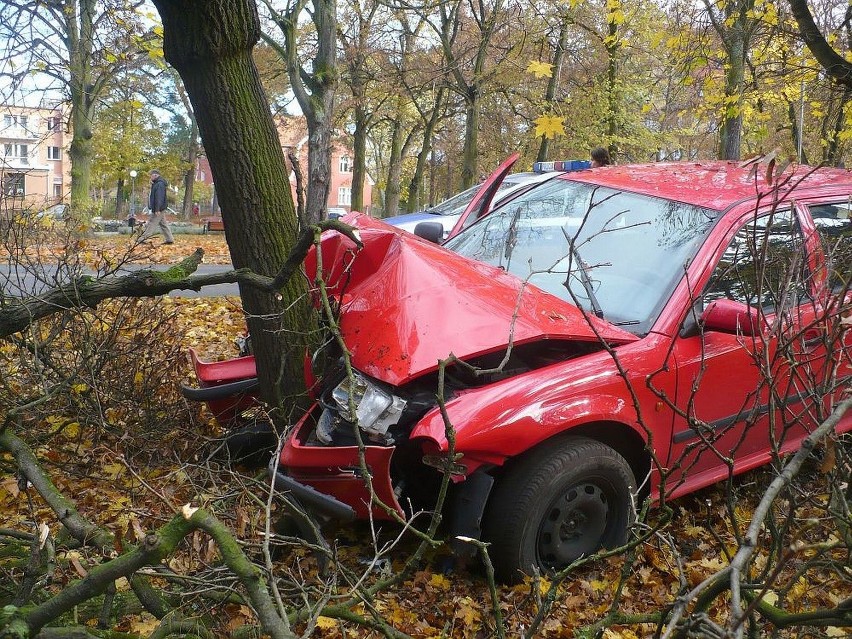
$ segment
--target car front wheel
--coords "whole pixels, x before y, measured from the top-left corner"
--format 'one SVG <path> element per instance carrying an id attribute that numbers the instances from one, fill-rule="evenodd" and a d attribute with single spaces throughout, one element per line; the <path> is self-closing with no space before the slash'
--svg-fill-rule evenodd
<path id="1" fill-rule="evenodd" d="M 635 480 L 630 466 L 622 456 L 610 447 L 591 439 L 577 437 L 564 439 L 556 446 L 545 445 L 528 453 L 499 480 L 489 501 L 483 524 L 483 536 L 490 545 L 489 553 L 498 578 L 503 581 L 516 581 L 536 568 L 543 574 L 553 573 L 581 557 L 593 553 L 602 547 L 611 548 L 626 542 L 628 527 L 635 518 L 634 498 Z"/>

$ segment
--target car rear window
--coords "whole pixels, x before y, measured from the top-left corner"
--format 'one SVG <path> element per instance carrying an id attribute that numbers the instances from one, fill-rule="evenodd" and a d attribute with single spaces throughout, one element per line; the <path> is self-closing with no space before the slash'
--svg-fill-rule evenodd
<path id="1" fill-rule="evenodd" d="M 827 257 L 830 286 L 835 290 L 840 290 L 849 286 L 852 273 L 852 204 L 848 200 L 843 202 L 827 204 L 811 205 L 809 209 Z"/>

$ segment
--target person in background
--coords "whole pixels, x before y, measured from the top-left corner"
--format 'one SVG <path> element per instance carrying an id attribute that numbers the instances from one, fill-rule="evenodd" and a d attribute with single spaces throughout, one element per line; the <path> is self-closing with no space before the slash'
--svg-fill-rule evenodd
<path id="1" fill-rule="evenodd" d="M 610 165 L 611 161 L 609 153 L 607 149 L 603 147 L 597 147 L 591 151 L 591 167 L 593 168 Z"/>
<path id="2" fill-rule="evenodd" d="M 151 187 L 148 206 L 150 212 L 150 219 L 147 224 L 144 231 L 140 237 L 140 241 L 144 241 L 157 233 L 162 233 L 164 240 L 164 244 L 174 244 L 172 232 L 166 219 L 167 199 L 167 183 L 157 170 L 150 171 Z"/>

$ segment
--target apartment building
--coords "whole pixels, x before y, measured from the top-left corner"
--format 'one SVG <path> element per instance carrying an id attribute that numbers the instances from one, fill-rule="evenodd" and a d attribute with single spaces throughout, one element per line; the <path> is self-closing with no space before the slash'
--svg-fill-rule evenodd
<path id="1" fill-rule="evenodd" d="M 334 209 L 350 211 L 352 199 L 352 174 L 354 163 L 354 154 L 346 135 L 337 135 L 332 141 L 330 187 L 327 205 L 330 210 Z M 307 133 L 307 123 L 304 117 L 284 115 L 277 115 L 274 120 L 285 155 L 293 150 L 300 163 L 303 176 L 307 179 L 308 160 Z M 371 209 L 372 188 L 375 183 L 368 174 L 364 188 L 364 204 L 362 212 L 369 213 Z M 294 200 L 296 184 L 295 175 L 291 174 L 290 179 Z"/>
<path id="2" fill-rule="evenodd" d="M 67 155 L 67 145 L 70 141 L 70 136 L 66 134 L 63 114 L 59 108 L 47 108 L 7 105 L 0 105 L 0 210 L 9 211 L 43 207 L 60 202 L 70 192 L 70 161 Z"/>
<path id="3" fill-rule="evenodd" d="M 340 135 L 332 142 L 331 181 L 327 206 L 331 210 L 342 209 L 347 212 L 351 210 L 352 194 L 352 177 L 354 154 L 345 137 Z M 288 116 L 275 116 L 275 122 L 281 144 L 286 156 L 291 151 L 295 152 L 301 167 L 302 174 L 307 178 L 308 159 L 307 136 L 307 125 L 304 117 Z M 195 180 L 215 187 L 207 157 L 199 156 L 196 161 Z M 371 177 L 367 176 L 365 187 L 363 212 L 370 213 L 372 189 L 374 182 Z M 292 171 L 289 177 L 294 203 L 296 200 L 296 179 Z"/>

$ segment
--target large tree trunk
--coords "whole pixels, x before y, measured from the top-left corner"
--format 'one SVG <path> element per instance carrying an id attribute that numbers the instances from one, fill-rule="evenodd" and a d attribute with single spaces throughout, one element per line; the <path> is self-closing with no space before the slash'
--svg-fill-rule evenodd
<path id="1" fill-rule="evenodd" d="M 424 185 L 427 163 L 432 156 L 432 142 L 435 130 L 440 119 L 445 89 L 441 87 L 438 91 L 429 117 L 425 124 L 422 139 L 422 145 L 417 160 L 416 167 L 409 186 L 409 195 L 406 205 L 406 212 L 412 213 L 426 207 L 427 203 L 424 193 Z"/>
<path id="2" fill-rule="evenodd" d="M 563 63 L 569 28 L 572 23 L 570 13 L 566 11 L 562 18 L 558 38 L 556 43 L 552 60 L 553 68 L 548 83 L 545 94 L 545 105 L 549 110 L 556 101 L 556 93 Z M 544 162 L 548 160 L 550 150 L 551 138 L 543 135 L 536 160 L 539 162 Z"/>
<path id="3" fill-rule="evenodd" d="M 803 40 L 815 58 L 826 72 L 838 82 L 848 88 L 852 88 L 852 62 L 845 58 L 839 50 L 835 50 L 822 33 L 814 20 L 806 0 L 789 0 L 791 12 L 797 23 Z"/>
<path id="4" fill-rule="evenodd" d="M 825 118 L 826 129 L 830 128 L 830 133 L 826 133 L 822 137 L 828 141 L 823 152 L 823 163 L 830 166 L 836 166 L 841 159 L 840 146 L 841 134 L 843 130 L 846 119 L 846 108 L 852 98 L 852 87 L 846 86 L 839 97 L 836 111 Z"/>
<path id="5" fill-rule="evenodd" d="M 84 87 L 73 88 L 77 81 L 72 78 L 71 122 L 72 130 L 72 139 L 69 149 L 69 153 L 71 165 L 71 205 L 76 214 L 81 212 L 90 213 L 87 209 L 91 199 L 91 170 L 93 153 L 91 108 L 87 105 L 88 97 Z"/>
<path id="6" fill-rule="evenodd" d="M 745 44 L 743 35 L 736 29 L 731 35 L 731 46 L 729 51 L 728 68 L 725 78 L 725 103 L 720 132 L 719 160 L 739 160 L 741 154 L 742 120 L 742 101 L 745 67 Z"/>
<path id="7" fill-rule="evenodd" d="M 619 129 L 619 116 L 621 96 L 618 87 L 618 61 L 621 44 L 618 35 L 618 22 L 610 17 L 608 24 L 608 38 L 606 47 L 608 55 L 607 68 L 607 103 L 608 103 L 606 120 L 607 146 L 611 158 L 615 158 L 617 154 L 617 147 L 615 142 L 618 137 Z"/>
<path id="8" fill-rule="evenodd" d="M 284 262 L 296 238 L 297 224 L 282 152 L 251 52 L 260 35 L 259 20 L 254 0 L 154 0 L 164 23 L 164 57 L 180 72 L 193 105 L 201 137 L 209 159 L 224 220 L 226 237 L 235 268 L 247 267 L 264 275 L 272 275 Z M 291 278 L 280 296 L 241 286 L 241 294 L 255 348 L 262 395 L 275 408 L 303 391 L 302 361 L 315 321 L 306 293 L 304 278 Z"/>
<path id="9" fill-rule="evenodd" d="M 198 133 L 198 126 L 193 113 L 191 117 L 191 129 L 187 152 L 185 159 L 189 167 L 184 175 L 184 196 L 181 213 L 183 219 L 189 219 L 192 214 L 193 201 L 194 197 L 195 169 L 199 149 L 197 141 Z"/>
<path id="10" fill-rule="evenodd" d="M 332 150 L 331 139 L 332 133 L 330 112 L 320 108 L 316 117 L 308 117 L 308 174 L 306 194 L 306 217 L 309 225 L 327 217 L 327 209 L 331 180 L 331 154 Z"/>
<path id="11" fill-rule="evenodd" d="M 292 90 L 306 118 L 308 127 L 308 167 L 306 209 L 305 215 L 307 223 L 315 223 L 327 215 L 327 204 L 330 186 L 331 147 L 334 97 L 338 82 L 336 51 L 337 36 L 336 0 L 317 0 L 310 15 L 316 29 L 317 45 L 310 72 L 303 70 L 297 55 L 298 39 L 297 24 L 304 4 L 296 3 L 284 14 L 276 12 L 270 2 L 266 3 L 285 38 L 286 47 L 282 47 L 271 38 L 265 37 L 267 43 L 274 48 L 285 61 Z"/>
<path id="12" fill-rule="evenodd" d="M 400 191 L 400 182 L 402 159 L 402 124 L 400 115 L 401 107 L 398 102 L 397 107 L 397 116 L 394 120 L 388 164 L 386 195 L 384 213 L 384 217 L 394 216 L 399 213 Z"/>
<path id="13" fill-rule="evenodd" d="M 365 107 L 358 103 L 354 110 L 355 129 L 353 136 L 353 149 L 354 155 L 353 166 L 351 210 L 364 211 L 364 190 L 367 183 L 366 176 L 367 130 L 369 121 L 369 116 Z"/>
<path id="14" fill-rule="evenodd" d="M 477 180 L 479 122 L 480 116 L 480 101 L 478 88 L 471 86 L 468 90 L 465 100 L 466 111 L 465 130 L 465 136 L 463 150 L 463 161 L 461 177 L 462 181 L 461 191 L 471 187 Z"/>
<path id="15" fill-rule="evenodd" d="M 115 219 L 122 219 L 124 216 L 124 205 L 126 201 L 124 194 L 124 189 L 125 181 L 123 176 L 118 178 L 116 185 L 116 200 L 114 210 L 114 215 Z"/>
<path id="16" fill-rule="evenodd" d="M 62 11 L 65 22 L 66 43 L 69 57 L 69 89 L 71 101 L 70 118 L 72 130 L 72 139 L 69 149 L 71 165 L 71 205 L 78 215 L 82 212 L 89 214 L 88 207 L 90 199 L 90 180 L 93 155 L 92 132 L 92 124 L 94 113 L 94 85 L 91 68 L 94 36 L 93 19 L 95 12 L 95 0 L 81 0 L 78 7 L 76 1 L 72 0 L 63 4 Z"/>

